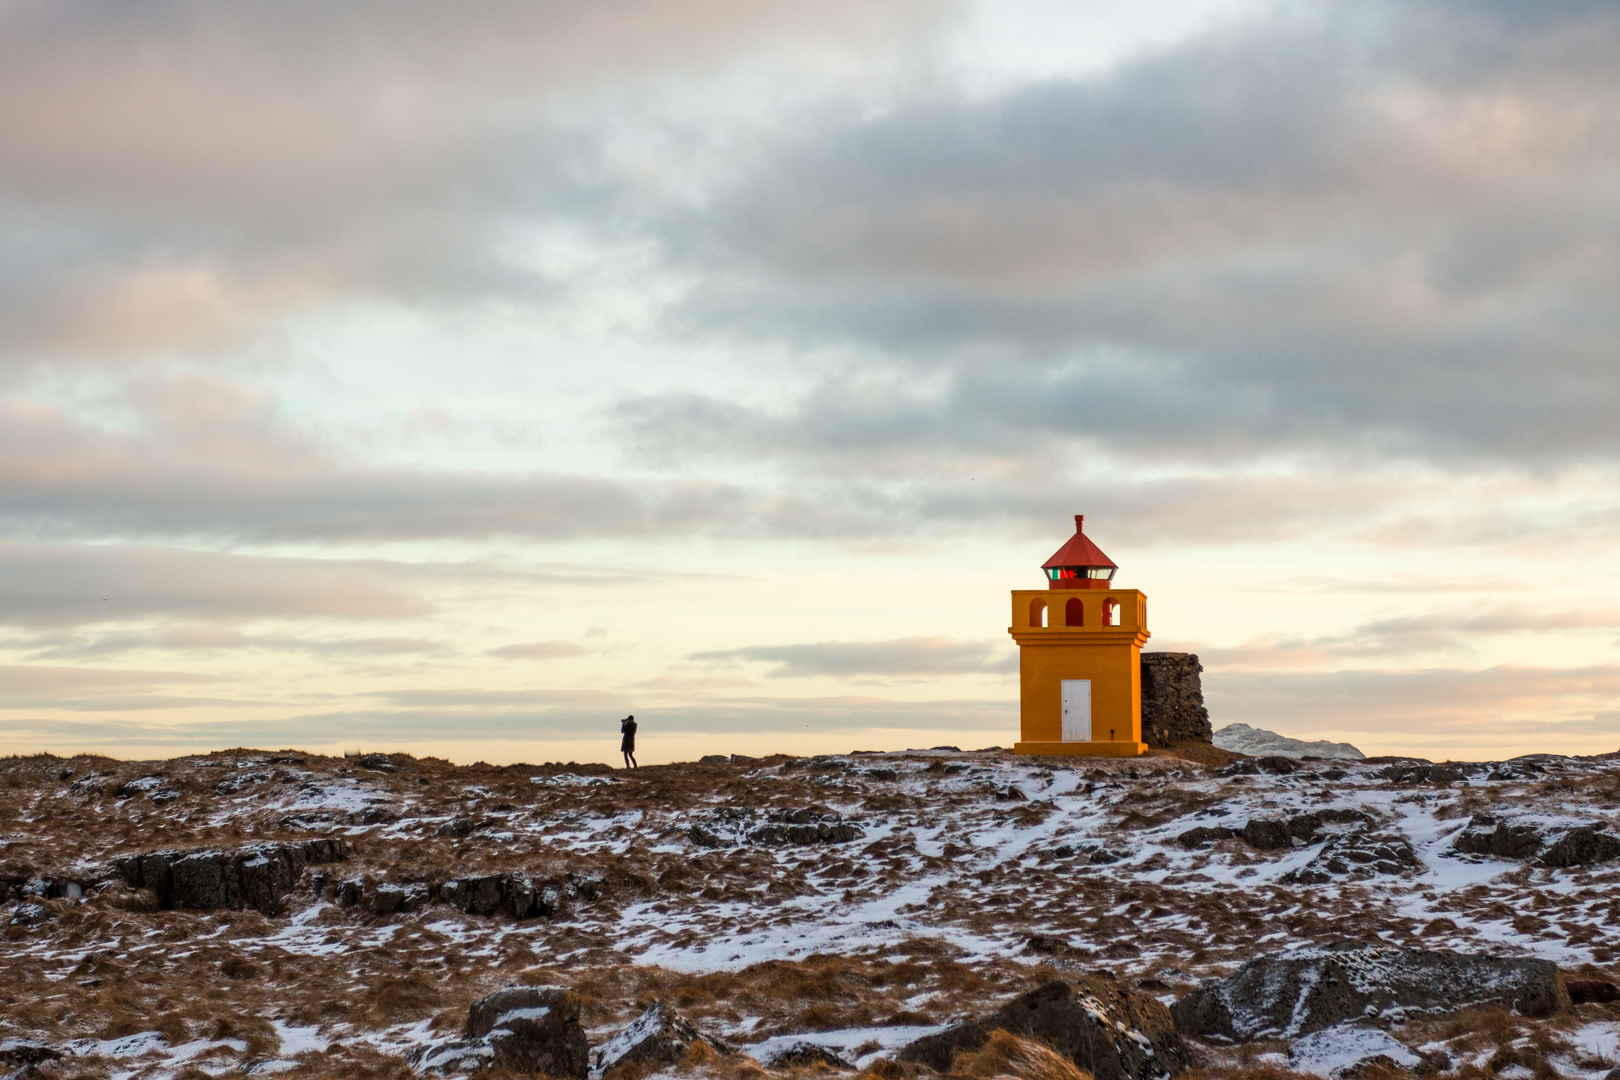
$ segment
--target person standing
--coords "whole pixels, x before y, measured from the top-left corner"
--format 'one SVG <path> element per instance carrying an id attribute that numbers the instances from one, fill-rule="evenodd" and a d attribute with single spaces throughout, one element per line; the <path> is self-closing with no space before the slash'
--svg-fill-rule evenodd
<path id="1" fill-rule="evenodd" d="M 621 721 L 621 731 L 622 735 L 621 748 L 625 761 L 625 767 L 635 769 L 637 765 L 634 755 L 637 724 L 632 713 Z"/>

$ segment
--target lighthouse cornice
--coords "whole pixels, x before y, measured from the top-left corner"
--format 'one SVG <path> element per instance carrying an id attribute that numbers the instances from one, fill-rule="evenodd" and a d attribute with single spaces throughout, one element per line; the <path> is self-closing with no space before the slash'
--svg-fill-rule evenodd
<path id="1" fill-rule="evenodd" d="M 1108 647 L 1130 644 L 1139 649 L 1150 639 L 1151 633 L 1143 629 L 1110 627 L 1086 629 L 1061 627 L 1049 628 L 1028 628 L 1008 627 L 1008 633 L 1019 646 L 1075 646 L 1094 645 Z"/>

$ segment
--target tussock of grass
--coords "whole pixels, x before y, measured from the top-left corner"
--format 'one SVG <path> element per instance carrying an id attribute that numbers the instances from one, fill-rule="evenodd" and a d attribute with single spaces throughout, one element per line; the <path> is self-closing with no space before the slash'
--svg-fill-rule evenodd
<path id="1" fill-rule="evenodd" d="M 1077 1067 L 1073 1062 L 1057 1053 L 1043 1043 L 1015 1036 L 1003 1030 L 995 1030 L 982 1048 L 974 1052 L 958 1054 L 952 1064 L 950 1076 L 970 1080 L 996 1080 L 1006 1077 L 1016 1080 L 1092 1080 L 1092 1074 Z"/>

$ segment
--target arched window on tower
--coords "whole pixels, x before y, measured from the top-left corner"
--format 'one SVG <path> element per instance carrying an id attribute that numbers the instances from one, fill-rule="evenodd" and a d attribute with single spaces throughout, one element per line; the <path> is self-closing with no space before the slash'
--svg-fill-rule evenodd
<path id="1" fill-rule="evenodd" d="M 1113 626 L 1118 625 L 1118 602 L 1111 598 L 1104 599 L 1102 613 L 1102 623 L 1106 626 Z"/>
<path id="2" fill-rule="evenodd" d="M 1083 604 L 1080 598 L 1076 597 L 1068 599 L 1065 606 L 1065 626 L 1076 627 L 1084 625 L 1084 613 Z"/>
<path id="3" fill-rule="evenodd" d="M 1031 601 L 1029 611 L 1029 626 L 1034 627 L 1046 627 L 1047 606 L 1045 600 L 1037 598 Z"/>

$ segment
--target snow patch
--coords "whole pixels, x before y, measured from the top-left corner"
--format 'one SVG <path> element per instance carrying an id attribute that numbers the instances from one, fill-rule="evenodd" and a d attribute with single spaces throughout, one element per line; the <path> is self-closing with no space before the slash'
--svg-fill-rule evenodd
<path id="1" fill-rule="evenodd" d="M 1288 1062 L 1289 1069 L 1333 1080 L 1354 1067 L 1375 1058 L 1386 1058 L 1400 1067 L 1414 1069 L 1423 1063 L 1420 1057 L 1381 1029 L 1354 1024 L 1343 1024 L 1312 1033 L 1296 1040 L 1290 1046 Z"/>

